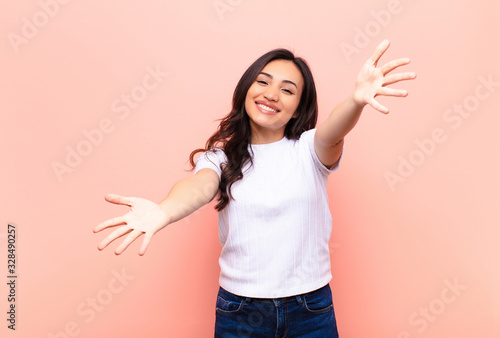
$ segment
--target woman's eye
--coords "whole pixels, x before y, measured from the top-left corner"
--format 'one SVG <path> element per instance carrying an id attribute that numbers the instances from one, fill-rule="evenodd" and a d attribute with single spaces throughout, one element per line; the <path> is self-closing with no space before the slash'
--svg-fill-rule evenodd
<path id="1" fill-rule="evenodd" d="M 268 83 L 262 80 L 257 80 L 258 83 L 262 84 L 266 84 Z"/>
<path id="2" fill-rule="evenodd" d="M 293 92 L 291 90 L 287 89 L 283 89 L 285 92 L 289 94 L 293 94 Z"/>

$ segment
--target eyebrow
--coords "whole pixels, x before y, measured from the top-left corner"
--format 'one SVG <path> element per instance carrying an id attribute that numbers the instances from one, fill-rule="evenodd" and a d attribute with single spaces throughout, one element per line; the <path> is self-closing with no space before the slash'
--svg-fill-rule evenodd
<path id="1" fill-rule="evenodd" d="M 286 79 L 281 82 L 288 83 L 289 83 L 293 85 L 298 89 L 298 87 L 296 83 L 290 80 L 286 80 Z M 273 79 L 273 76 L 271 74 L 264 72 L 260 72 L 259 75 L 261 74 L 266 76 L 272 79 Z"/>

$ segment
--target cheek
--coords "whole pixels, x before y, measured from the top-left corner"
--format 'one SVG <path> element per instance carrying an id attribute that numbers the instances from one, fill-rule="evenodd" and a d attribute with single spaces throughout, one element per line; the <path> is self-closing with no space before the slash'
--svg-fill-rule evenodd
<path id="1" fill-rule="evenodd" d="M 245 109 L 248 113 L 251 104 L 253 101 L 250 95 L 247 94 L 245 101 Z"/>
<path id="2" fill-rule="evenodd" d="M 254 101 L 255 97 L 259 95 L 259 92 L 257 87 L 256 87 L 254 83 L 248 90 L 246 95 L 245 102 L 245 107 L 247 110 Z"/>
<path id="3" fill-rule="evenodd" d="M 297 109 L 299 105 L 300 101 L 300 99 L 295 97 L 293 98 L 289 98 L 289 100 L 286 100 L 285 104 L 289 111 L 290 111 L 294 113 Z"/>
<path id="4" fill-rule="evenodd" d="M 245 103 L 252 101 L 254 96 L 255 96 L 255 90 L 252 84 L 252 87 L 251 85 L 249 89 L 248 87 L 247 95 L 245 97 Z"/>
<path id="5" fill-rule="evenodd" d="M 249 98 L 250 100 L 254 98 L 259 94 L 259 87 L 254 82 L 249 88 L 247 92 L 246 97 L 247 101 Z"/>

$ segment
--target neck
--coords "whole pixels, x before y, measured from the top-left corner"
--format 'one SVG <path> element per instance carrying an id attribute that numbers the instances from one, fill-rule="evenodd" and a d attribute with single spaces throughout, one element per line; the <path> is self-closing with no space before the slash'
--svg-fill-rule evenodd
<path id="1" fill-rule="evenodd" d="M 284 129 L 282 130 L 271 130 L 265 129 L 265 130 L 257 128 L 252 128 L 251 140 L 251 144 L 266 144 L 276 142 L 281 140 L 284 136 Z"/>

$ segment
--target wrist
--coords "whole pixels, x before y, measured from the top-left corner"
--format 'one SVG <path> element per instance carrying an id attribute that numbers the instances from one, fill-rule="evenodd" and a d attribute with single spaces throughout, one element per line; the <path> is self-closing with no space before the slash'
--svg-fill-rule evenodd
<path id="1" fill-rule="evenodd" d="M 363 109 L 366 104 L 367 104 L 361 95 L 355 90 L 352 94 L 348 99 L 349 100 L 351 105 L 358 109 Z"/>
<path id="2" fill-rule="evenodd" d="M 174 216 L 171 212 L 172 210 L 172 208 L 167 204 L 169 203 L 165 200 L 158 204 L 158 208 L 159 210 L 163 215 L 167 225 L 171 223 Z"/>

